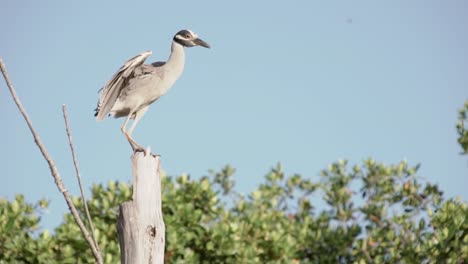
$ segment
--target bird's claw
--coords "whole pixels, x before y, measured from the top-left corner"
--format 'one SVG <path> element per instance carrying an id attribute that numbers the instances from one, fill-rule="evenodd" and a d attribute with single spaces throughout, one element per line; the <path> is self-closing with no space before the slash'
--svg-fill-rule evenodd
<path id="1" fill-rule="evenodd" d="M 132 146 L 133 151 L 136 152 L 145 152 L 145 149 L 140 146 L 136 147 L 134 147 Z"/>
<path id="2" fill-rule="evenodd" d="M 132 150 L 133 148 L 134 153 L 139 152 L 144 152 L 145 157 L 146 156 L 150 154 L 151 154 L 151 149 L 152 148 L 148 147 L 145 149 L 141 146 L 137 144 L 133 145 L 134 144 L 130 144 L 132 145 Z"/>
<path id="3" fill-rule="evenodd" d="M 137 143 L 132 140 L 128 138 L 127 137 L 129 144 L 130 144 L 133 151 L 136 152 L 143 152 L 145 151 L 143 147 Z"/>

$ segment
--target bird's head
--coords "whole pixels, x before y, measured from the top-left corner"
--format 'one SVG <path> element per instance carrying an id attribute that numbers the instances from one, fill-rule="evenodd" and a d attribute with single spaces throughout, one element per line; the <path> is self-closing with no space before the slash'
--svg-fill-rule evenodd
<path id="1" fill-rule="evenodd" d="M 210 48 L 210 45 L 198 37 L 198 35 L 190 30 L 181 30 L 174 36 L 173 40 L 177 43 L 185 47 L 188 47 L 201 46 L 206 48 Z"/>

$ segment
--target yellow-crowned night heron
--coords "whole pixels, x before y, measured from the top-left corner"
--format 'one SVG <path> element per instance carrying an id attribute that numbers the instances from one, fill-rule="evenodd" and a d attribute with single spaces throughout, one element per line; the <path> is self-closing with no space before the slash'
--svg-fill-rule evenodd
<path id="1" fill-rule="evenodd" d="M 190 47 L 199 46 L 210 48 L 209 44 L 200 39 L 195 33 L 189 30 L 180 30 L 173 38 L 170 56 L 166 62 L 157 62 L 150 64 L 144 64 L 144 62 L 153 52 L 147 51 L 141 53 L 127 61 L 104 87 L 101 89 L 95 115 L 97 120 L 102 121 L 107 115 L 112 115 L 117 118 L 126 116 L 126 119 L 121 128 L 122 133 L 125 135 L 134 151 L 143 149 L 132 137 L 131 135 L 136 125 L 152 103 L 165 94 L 173 85 L 183 72 L 185 59 L 184 47 Z M 127 132 L 126 126 L 130 119 L 135 119 Z"/>

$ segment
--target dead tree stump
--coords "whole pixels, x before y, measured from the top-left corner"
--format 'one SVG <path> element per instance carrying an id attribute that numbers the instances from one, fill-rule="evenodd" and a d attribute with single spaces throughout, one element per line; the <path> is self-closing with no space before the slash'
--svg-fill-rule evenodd
<path id="1" fill-rule="evenodd" d="M 120 212 L 118 220 L 118 233 L 121 252 L 121 264 L 137 264 L 141 263 L 160 264 L 164 263 L 165 231 L 165 226 L 162 213 L 161 184 L 160 169 L 160 157 L 144 153 L 150 153 L 150 149 L 145 152 L 137 152 L 132 155 L 131 159 L 132 163 L 133 185 L 133 199 L 120 205 Z"/>

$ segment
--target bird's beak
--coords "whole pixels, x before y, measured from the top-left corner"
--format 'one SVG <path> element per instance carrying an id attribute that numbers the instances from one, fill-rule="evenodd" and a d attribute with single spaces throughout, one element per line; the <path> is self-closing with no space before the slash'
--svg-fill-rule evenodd
<path id="1" fill-rule="evenodd" d="M 196 39 L 192 41 L 197 45 L 207 48 L 210 48 L 210 45 L 201 39 L 199 38 Z"/>

